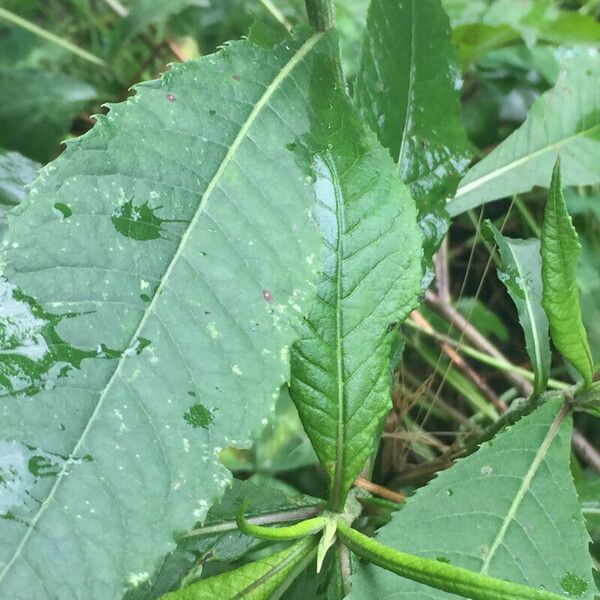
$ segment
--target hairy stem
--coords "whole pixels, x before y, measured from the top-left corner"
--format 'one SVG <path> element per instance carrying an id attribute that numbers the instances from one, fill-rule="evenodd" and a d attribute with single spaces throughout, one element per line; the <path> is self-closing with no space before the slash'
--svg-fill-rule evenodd
<path id="1" fill-rule="evenodd" d="M 103 60 L 81 48 L 25 19 L 5 9 L 0 8 L 0 18 L 7 21 L 32 33 L 37 36 L 65 49 L 74 54 L 87 61 L 102 67 L 107 66 Z"/>
<path id="2" fill-rule="evenodd" d="M 310 24 L 318 31 L 326 31 L 335 27 L 335 13 L 332 0 L 306 0 L 306 10 Z"/>
<path id="3" fill-rule="evenodd" d="M 563 600 L 564 596 L 480 574 L 469 570 L 436 560 L 428 559 L 395 550 L 364 535 L 340 521 L 338 525 L 338 532 L 341 539 L 352 551 L 376 565 L 404 577 L 440 590 L 475 600 Z"/>

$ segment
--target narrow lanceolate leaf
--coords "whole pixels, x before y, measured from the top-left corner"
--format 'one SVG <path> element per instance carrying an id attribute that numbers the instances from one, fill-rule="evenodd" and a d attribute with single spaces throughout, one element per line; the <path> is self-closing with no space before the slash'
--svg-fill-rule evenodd
<path id="1" fill-rule="evenodd" d="M 541 238 L 543 293 L 543 305 L 548 315 L 553 343 L 563 357 L 573 364 L 584 380 L 586 387 L 591 385 L 595 367 L 582 319 L 577 282 L 577 265 L 581 249 L 577 233 L 572 223 L 562 191 L 560 164 L 557 160 L 553 173 L 546 206 Z"/>
<path id="2" fill-rule="evenodd" d="M 524 333 L 526 347 L 535 376 L 534 391 L 537 396 L 544 391 L 549 377 L 551 358 L 547 317 L 542 305 L 542 279 L 541 274 L 542 262 L 540 252 L 540 241 L 536 239 L 510 239 L 505 236 L 488 220 L 486 224 L 498 246 L 502 263 L 498 271 L 498 277 L 505 285 L 517 309 L 519 320 Z"/>
<path id="3" fill-rule="evenodd" d="M 217 457 L 222 446 L 247 445 L 272 412 L 281 382 L 289 377 L 288 347 L 296 337 L 290 326 L 314 280 L 312 261 L 322 244 L 310 215 L 316 191 L 291 147 L 309 133 L 314 120 L 307 97 L 317 57 L 333 52 L 331 38 L 317 34 L 290 39 L 269 50 L 246 41 L 229 45 L 216 54 L 172 68 L 161 80 L 139 86 L 135 97 L 110 109 L 89 134 L 69 146 L 63 156 L 45 168 L 27 200 L 9 214 L 9 227 L 4 240 L 0 314 L 0 493 L 0 597 L 18 600 L 111 600 L 150 577 L 162 557 L 174 548 L 173 531 L 187 530 L 206 515 L 207 508 L 222 492 L 230 478 Z M 324 81 L 312 94 L 326 93 Z"/>
<path id="4" fill-rule="evenodd" d="M 454 194 L 459 179 L 468 163 L 468 146 L 465 133 L 460 122 L 459 80 L 460 72 L 455 62 L 448 19 L 439 0 L 373 0 L 370 5 L 366 30 L 364 35 L 362 61 L 355 88 L 356 100 L 364 117 L 397 163 L 400 177 L 407 184 L 417 203 L 420 223 L 425 234 L 430 256 L 437 249 L 447 230 L 448 216 L 445 209 L 446 199 Z"/>
<path id="5" fill-rule="evenodd" d="M 322 257 L 323 274 L 317 290 L 317 300 L 310 310 L 301 339 L 293 348 L 291 392 L 306 430 L 329 477 L 331 508 L 340 511 L 353 481 L 373 451 L 373 439 L 390 405 L 388 365 L 393 334 L 389 325 L 404 320 L 416 304 L 420 286 L 421 236 L 416 221 L 415 206 L 406 188 L 396 176 L 394 164 L 388 154 L 365 127 L 340 88 L 315 105 L 318 114 L 308 146 L 310 151 L 308 163 L 318 191 L 316 216 L 324 236 L 325 251 Z M 324 67 L 314 85 L 324 88 L 336 71 Z M 331 126 L 333 134 L 328 145 L 321 144 L 326 126 Z"/>
<path id="6" fill-rule="evenodd" d="M 167 594 L 161 598 L 164 600 L 209 600 L 222 599 L 267 600 L 280 597 L 295 578 L 311 561 L 315 556 L 318 538 L 315 536 L 302 539 L 288 548 L 262 559 L 247 564 L 237 569 L 194 583 L 178 591 Z"/>
<path id="7" fill-rule="evenodd" d="M 566 61 L 554 87 L 536 100 L 524 124 L 481 161 L 470 170 L 460 184 L 455 197 L 448 205 L 448 213 L 455 215 L 493 200 L 528 191 L 535 186 L 547 187 L 556 157 L 560 153 L 565 185 L 593 184 L 600 181 L 600 163 L 597 159 L 600 148 L 600 57 L 583 51 L 574 53 L 573 57 Z"/>
<path id="8" fill-rule="evenodd" d="M 421 489 L 377 536 L 377 541 L 401 551 L 518 584 L 581 600 L 592 600 L 596 592 L 592 572 L 593 566 L 588 550 L 589 541 L 569 468 L 572 424 L 570 415 L 566 416 L 559 398 L 545 404 L 450 469 L 441 473 L 426 487 Z M 382 597 L 392 600 L 456 600 L 455 594 L 436 590 L 372 566 L 363 566 L 352 578 L 351 600 L 363 600 Z"/>

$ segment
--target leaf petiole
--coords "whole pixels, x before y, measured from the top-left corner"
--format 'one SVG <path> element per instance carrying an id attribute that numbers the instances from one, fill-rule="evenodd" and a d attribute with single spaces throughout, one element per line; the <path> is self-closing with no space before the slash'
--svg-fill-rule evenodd
<path id="1" fill-rule="evenodd" d="M 330 520 L 327 516 L 322 515 L 308 519 L 292 525 L 279 527 L 269 527 L 250 523 L 245 519 L 244 514 L 248 507 L 248 503 L 244 503 L 241 507 L 236 519 L 237 525 L 239 530 L 247 535 L 261 539 L 276 541 L 292 540 L 313 535 L 323 530 Z"/>

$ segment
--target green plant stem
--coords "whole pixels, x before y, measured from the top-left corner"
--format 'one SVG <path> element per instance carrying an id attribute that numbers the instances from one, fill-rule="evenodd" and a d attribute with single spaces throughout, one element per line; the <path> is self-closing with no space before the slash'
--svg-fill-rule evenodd
<path id="1" fill-rule="evenodd" d="M 244 517 L 244 512 L 247 508 L 247 504 L 243 504 L 237 516 L 237 525 L 239 530 L 247 535 L 261 539 L 279 541 L 292 540 L 305 537 L 316 534 L 324 528 L 330 520 L 330 518 L 323 516 L 314 517 L 293 525 L 278 527 L 266 527 L 249 523 Z"/>
<path id="2" fill-rule="evenodd" d="M 399 551 L 386 546 L 366 536 L 341 521 L 338 524 L 338 533 L 343 542 L 359 556 L 378 566 L 411 580 L 447 592 L 475 600 L 564 600 L 564 596 L 495 578 L 484 575 L 439 561 L 420 557 Z"/>
<path id="3" fill-rule="evenodd" d="M 323 511 L 324 505 L 317 505 L 312 507 L 299 508 L 269 513 L 247 519 L 246 522 L 253 525 L 273 525 L 281 523 L 287 523 L 305 520 L 316 516 Z M 183 535 L 184 538 L 209 536 L 234 530 L 238 528 L 236 520 L 230 520 L 192 530 Z"/>
<path id="4" fill-rule="evenodd" d="M 85 60 L 99 66 L 105 67 L 106 63 L 101 59 L 52 33 L 21 17 L 5 9 L 0 8 L 0 19 L 3 19 L 32 33 L 67 50 Z"/>
<path id="5" fill-rule="evenodd" d="M 270 14 L 288 31 L 291 31 L 292 25 L 285 16 L 280 9 L 276 7 L 271 0 L 260 0 L 261 3 Z"/>
<path id="6" fill-rule="evenodd" d="M 539 238 L 541 235 L 541 227 L 537 223 L 533 215 L 525 203 L 520 196 L 515 196 L 515 205 L 517 209 L 521 214 L 535 236 Z"/>
<path id="7" fill-rule="evenodd" d="M 306 0 L 306 10 L 310 24 L 318 31 L 326 31 L 335 27 L 335 13 L 332 0 Z"/>

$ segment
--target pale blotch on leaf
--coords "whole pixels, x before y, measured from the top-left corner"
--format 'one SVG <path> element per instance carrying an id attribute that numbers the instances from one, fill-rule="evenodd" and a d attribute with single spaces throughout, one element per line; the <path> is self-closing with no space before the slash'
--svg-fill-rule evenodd
<path id="1" fill-rule="evenodd" d="M 135 588 L 149 580 L 149 572 L 140 572 L 138 573 L 131 573 L 128 578 L 128 582 L 130 586 Z"/>
<path id="2" fill-rule="evenodd" d="M 2 349 L 0 353 L 0 396 L 12 395 L 23 392 L 31 396 L 42 390 L 54 387 L 58 379 L 66 377 L 71 369 L 80 369 L 82 360 L 92 358 L 115 358 L 121 353 L 99 344 L 96 350 L 82 349 L 70 345 L 59 336 L 57 329 L 62 320 L 78 317 L 76 313 L 53 314 L 46 311 L 33 298 L 26 295 L 4 278 L 0 278 L 0 345 Z"/>

